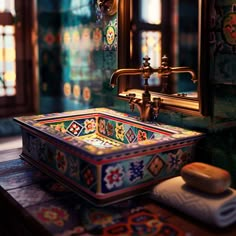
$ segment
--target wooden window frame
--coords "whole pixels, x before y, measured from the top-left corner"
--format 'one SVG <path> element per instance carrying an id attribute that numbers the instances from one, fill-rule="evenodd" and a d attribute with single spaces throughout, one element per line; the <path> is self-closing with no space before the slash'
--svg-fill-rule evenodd
<path id="1" fill-rule="evenodd" d="M 37 102 L 38 98 L 37 84 L 36 80 L 37 76 L 36 70 L 37 42 L 36 31 L 37 27 L 36 20 L 36 0 L 29 1 L 25 0 L 19 1 L 15 0 L 15 15 L 12 15 L 12 13 L 1 13 L 2 16 L 4 16 L 4 25 L 15 24 L 16 57 L 16 96 L 8 96 L 0 97 L 0 117 L 9 117 L 21 115 L 26 115 L 31 114 L 36 112 L 38 108 Z"/>

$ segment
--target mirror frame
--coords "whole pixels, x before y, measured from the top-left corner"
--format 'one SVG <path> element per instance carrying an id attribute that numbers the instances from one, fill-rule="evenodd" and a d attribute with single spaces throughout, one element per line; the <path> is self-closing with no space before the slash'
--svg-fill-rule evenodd
<path id="1" fill-rule="evenodd" d="M 198 24 L 199 22 L 198 31 L 199 31 L 198 38 L 199 43 L 198 52 L 198 85 L 197 87 L 198 99 L 194 99 L 181 97 L 160 93 L 155 92 L 151 92 L 152 95 L 156 97 L 161 97 L 163 100 L 162 104 L 164 109 L 166 109 L 184 113 L 187 114 L 201 116 L 208 116 L 212 114 L 210 108 L 209 79 L 209 43 L 208 37 L 209 33 L 208 29 L 209 21 L 208 19 L 209 15 L 209 5 L 206 0 L 198 0 L 199 15 Z M 130 56 L 130 25 L 131 27 L 130 18 L 130 0 L 119 0 L 118 9 L 118 69 L 123 68 L 129 68 L 130 66 L 129 60 Z M 128 100 L 127 96 L 122 93 L 126 90 L 126 86 L 129 80 L 126 76 L 119 77 L 117 93 L 118 98 L 124 100 Z"/>

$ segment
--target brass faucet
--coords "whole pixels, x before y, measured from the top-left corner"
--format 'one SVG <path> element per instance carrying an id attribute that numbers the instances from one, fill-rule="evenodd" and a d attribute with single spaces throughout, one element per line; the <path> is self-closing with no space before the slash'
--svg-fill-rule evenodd
<path id="1" fill-rule="evenodd" d="M 194 83 L 197 81 L 194 71 L 189 67 L 169 67 L 167 62 L 168 58 L 164 55 L 162 58 L 162 62 L 160 67 L 156 68 L 151 67 L 149 62 L 150 58 L 147 56 L 143 58 L 144 61 L 142 67 L 136 69 L 130 68 L 119 69 L 114 72 L 111 77 L 110 82 L 111 87 L 115 87 L 117 83 L 118 78 L 123 75 L 142 75 L 144 79 L 144 91 L 142 95 L 142 99 L 135 98 L 136 94 L 129 94 L 129 103 L 132 112 L 134 109 L 134 104 L 138 108 L 140 115 L 142 121 L 152 120 L 157 118 L 161 106 L 162 100 L 161 98 L 155 98 L 151 102 L 151 96 L 149 90 L 148 80 L 153 73 L 158 73 L 161 77 L 165 77 L 173 73 L 190 73 L 191 79 Z"/>
<path id="2" fill-rule="evenodd" d="M 142 95 L 142 99 L 136 98 L 135 99 L 136 95 L 135 93 L 128 94 L 127 97 L 129 97 L 129 101 L 130 109 L 133 113 L 135 106 L 136 106 L 139 112 L 141 121 L 150 121 L 155 120 L 158 116 L 161 105 L 162 98 L 153 98 L 153 101 L 150 100 L 150 94 L 145 94 L 145 91 Z"/>
<path id="3" fill-rule="evenodd" d="M 113 88 L 116 86 L 118 78 L 123 75 L 143 75 L 144 80 L 149 78 L 151 74 L 156 73 L 157 73 L 161 76 L 165 75 L 169 75 L 173 73 L 190 73 L 191 77 L 191 79 L 194 83 L 198 82 L 194 71 L 189 67 L 169 67 L 167 63 L 168 58 L 165 54 L 162 58 L 162 62 L 160 67 L 156 68 L 151 67 L 149 62 L 147 62 L 151 59 L 147 56 L 143 58 L 144 62 L 142 67 L 137 69 L 129 68 L 119 69 L 115 71 L 112 75 L 110 80 L 110 84 Z"/>

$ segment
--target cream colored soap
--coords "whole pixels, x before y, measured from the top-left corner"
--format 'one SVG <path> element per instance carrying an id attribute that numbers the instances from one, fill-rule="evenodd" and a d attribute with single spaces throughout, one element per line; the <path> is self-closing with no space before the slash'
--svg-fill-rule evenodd
<path id="1" fill-rule="evenodd" d="M 197 189 L 207 193 L 216 194 L 222 193 L 223 192 L 230 186 L 231 182 L 231 177 L 228 171 L 225 170 L 211 165 L 199 162 L 195 162 L 185 165 L 181 170 L 181 175 L 185 182 L 190 186 Z"/>

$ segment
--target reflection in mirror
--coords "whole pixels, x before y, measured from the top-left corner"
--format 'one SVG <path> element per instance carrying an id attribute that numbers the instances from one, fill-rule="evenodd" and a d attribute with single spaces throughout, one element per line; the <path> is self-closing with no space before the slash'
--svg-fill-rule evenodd
<path id="1" fill-rule="evenodd" d="M 161 67 L 161 59 L 165 54 L 168 58 L 168 66 L 173 67 L 189 67 L 196 73 L 197 83 L 193 83 L 190 73 L 172 74 L 168 76 L 162 77 L 156 73 L 152 74 L 149 80 L 149 85 L 151 93 L 157 97 L 161 97 L 165 106 L 193 113 L 195 112 L 204 114 L 204 109 L 201 103 L 202 99 L 201 90 L 203 83 L 201 82 L 202 66 L 200 59 L 203 49 L 203 45 L 201 32 L 203 17 L 205 20 L 206 14 L 201 12 L 206 4 L 204 0 L 125 0 L 119 0 L 119 55 L 118 60 L 119 68 L 141 68 L 143 57 L 147 56 L 151 57 L 150 62 L 151 67 L 156 68 Z M 119 79 L 119 86 L 118 93 L 120 98 L 124 98 L 130 92 L 135 92 L 137 96 L 142 93 L 144 82 L 143 78 L 138 76 L 131 76 Z"/>
<path id="2" fill-rule="evenodd" d="M 132 36 L 131 40 L 132 46 L 132 63 L 134 66 L 138 66 L 142 63 L 142 58 L 147 55 L 151 58 L 150 63 L 155 69 L 161 65 L 161 57 L 166 54 L 168 57 L 168 66 L 190 66 L 197 74 L 197 59 L 198 18 L 198 0 L 194 0 L 190 1 L 186 0 L 175 1 L 147 0 L 140 0 L 138 1 L 131 1 L 133 14 L 131 16 L 131 32 Z M 192 83 L 188 74 L 174 74 L 162 79 L 156 74 L 152 75 L 149 81 L 150 89 L 156 91 L 171 94 L 185 94 L 189 96 L 196 90 L 197 84 Z"/>

